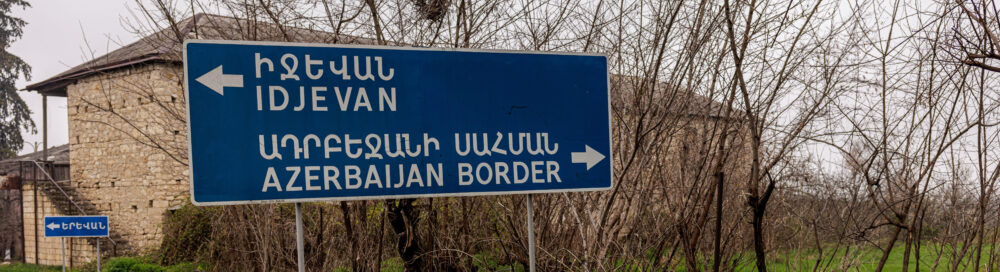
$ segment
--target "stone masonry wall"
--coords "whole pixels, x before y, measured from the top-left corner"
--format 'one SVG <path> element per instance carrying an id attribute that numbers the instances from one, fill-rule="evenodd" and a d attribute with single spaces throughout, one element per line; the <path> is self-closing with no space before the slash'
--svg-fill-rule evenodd
<path id="1" fill-rule="evenodd" d="M 30 183 L 24 183 L 22 187 L 25 243 L 25 262 L 30 263 L 48 265 L 62 265 L 63 245 L 60 238 L 54 238 L 44 237 L 44 216 L 64 216 L 43 190 L 35 191 L 36 187 Z M 87 241 L 95 238 L 67 238 L 65 242 L 65 250 L 67 266 L 72 267 L 93 261 L 97 250 Z M 38 236 L 37 259 L 36 258 L 36 245 L 35 238 L 36 234 Z M 38 200 L 36 211 L 35 200 Z M 106 249 L 106 245 L 102 245 L 102 249 Z"/>
<path id="2" fill-rule="evenodd" d="M 162 222 L 169 208 L 181 205 L 189 195 L 188 168 L 180 162 L 186 161 L 187 145 L 185 119 L 185 104 L 181 84 L 183 76 L 180 65 L 155 62 L 83 79 L 67 87 L 69 121 L 71 181 L 81 198 L 93 205 L 100 214 L 110 216 L 112 237 L 118 235 L 118 253 L 142 253 L 159 247 L 162 236 Z"/>

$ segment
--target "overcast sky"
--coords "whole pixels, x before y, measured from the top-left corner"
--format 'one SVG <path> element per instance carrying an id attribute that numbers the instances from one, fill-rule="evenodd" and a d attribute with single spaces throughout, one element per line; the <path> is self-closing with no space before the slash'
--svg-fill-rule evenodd
<path id="1" fill-rule="evenodd" d="M 10 52 L 20 57 L 32 67 L 31 79 L 27 81 L 23 79 L 17 80 L 17 87 L 22 89 L 28 84 L 42 81 L 83 62 L 90 56 L 89 50 L 93 50 L 95 55 L 99 56 L 138 39 L 121 25 L 121 19 L 130 17 L 128 10 L 132 5 L 130 0 L 29 0 L 31 7 L 24 10 L 16 9 L 13 15 L 28 21 L 22 38 L 11 45 Z M 66 105 L 66 99 L 61 97 L 50 97 L 48 102 L 49 128 L 49 147 L 68 143 L 68 127 Z M 25 133 L 26 145 L 20 154 L 34 151 L 31 143 L 37 142 L 40 151 L 42 139 L 42 97 L 35 92 L 18 92 L 32 110 L 32 116 L 38 128 L 38 133 L 34 135 Z"/>

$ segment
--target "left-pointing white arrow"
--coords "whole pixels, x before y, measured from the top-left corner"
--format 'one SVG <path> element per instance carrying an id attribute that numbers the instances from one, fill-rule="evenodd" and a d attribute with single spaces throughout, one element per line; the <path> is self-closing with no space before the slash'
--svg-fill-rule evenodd
<path id="1" fill-rule="evenodd" d="M 571 159 L 572 163 L 585 163 L 588 170 L 601 161 L 606 157 L 587 145 L 585 145 L 585 152 L 571 152 Z"/>
<path id="2" fill-rule="evenodd" d="M 221 95 L 223 95 L 223 91 L 224 87 L 243 87 L 243 75 L 237 74 L 223 74 L 223 66 L 221 65 L 196 79 L 200 83 L 206 86 Z"/>
<path id="3" fill-rule="evenodd" d="M 60 225 L 55 223 L 51 223 L 47 225 L 47 228 L 51 229 L 49 230 L 53 230 L 61 227 L 60 226 Z"/>

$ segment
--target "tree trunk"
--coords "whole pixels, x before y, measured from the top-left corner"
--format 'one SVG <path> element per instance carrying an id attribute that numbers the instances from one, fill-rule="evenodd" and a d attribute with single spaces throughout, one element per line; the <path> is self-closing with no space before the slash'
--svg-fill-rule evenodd
<path id="1" fill-rule="evenodd" d="M 681 242 L 685 260 L 687 267 L 687 271 L 700 271 L 697 258 L 697 251 L 696 249 L 697 239 L 691 237 L 687 233 L 686 226 L 678 226 L 679 231 L 678 236 L 681 240 Z"/>
<path id="2" fill-rule="evenodd" d="M 389 222 L 397 236 L 397 250 L 401 258 L 404 262 L 404 271 L 423 271 L 422 249 L 420 245 L 420 240 L 417 231 L 417 225 L 419 218 L 419 213 L 413 205 L 416 199 L 403 199 L 399 200 L 386 200 L 387 215 Z"/>
<path id="3" fill-rule="evenodd" d="M 342 213 L 346 234 L 348 238 L 350 249 L 351 247 L 351 254 L 350 259 L 352 267 L 352 271 L 361 271 L 361 267 L 358 262 L 359 261 L 358 250 L 357 238 L 354 234 L 350 211 L 349 211 L 347 203 L 344 201 L 340 201 L 340 206 Z"/>
<path id="4" fill-rule="evenodd" d="M 914 240 L 914 236 L 912 231 L 908 230 L 906 233 L 906 237 L 904 240 L 904 253 L 902 267 L 902 271 L 908 271 L 909 266 L 909 262 L 911 250 Z"/>
<path id="5" fill-rule="evenodd" d="M 753 213 L 752 221 L 754 249 L 756 257 L 756 266 L 758 271 L 765 272 L 767 271 L 766 260 L 766 252 L 764 244 L 763 221 L 765 209 L 764 205 L 758 203 L 752 206 Z"/>
<path id="6" fill-rule="evenodd" d="M 892 250 L 894 245 L 898 238 L 900 232 L 901 232 L 902 228 L 896 226 L 892 236 L 891 236 L 888 244 L 883 254 L 875 271 L 882 271 L 886 263 L 890 253 Z"/>
<path id="7" fill-rule="evenodd" d="M 715 174 L 716 184 L 716 215 L 714 239 L 713 269 L 713 271 L 717 272 L 721 271 L 721 247 L 722 225 L 722 217 L 723 213 L 722 211 L 724 187 L 724 173 L 720 171 Z"/>

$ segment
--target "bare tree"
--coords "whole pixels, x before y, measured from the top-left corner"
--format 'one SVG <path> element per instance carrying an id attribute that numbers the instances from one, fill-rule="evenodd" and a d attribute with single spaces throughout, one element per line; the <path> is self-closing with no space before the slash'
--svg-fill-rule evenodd
<path id="1" fill-rule="evenodd" d="M 473 270 L 493 264 L 527 263 L 527 230 L 538 233 L 539 267 L 546 270 L 668 270 L 683 266 L 688 270 L 767 270 L 770 263 L 820 271 L 856 270 L 872 260 L 864 252 L 879 250 L 877 270 L 885 268 L 890 253 L 902 247 L 905 268 L 932 268 L 997 267 L 996 232 L 998 161 L 996 42 L 996 9 L 993 1 L 944 1 L 924 6 L 899 1 L 745 0 L 706 1 L 594 0 L 376 0 L 354 1 L 302 0 L 244 0 L 188 1 L 151 0 L 137 2 L 130 27 L 165 49 L 191 38 L 357 43 L 420 47 L 592 52 L 607 55 L 611 74 L 614 187 L 607 192 L 537 195 L 535 230 L 523 229 L 524 196 L 505 196 L 313 203 L 306 206 L 307 249 L 320 255 L 309 267 L 378 270 L 385 260 L 400 258 L 406 270 Z M 79 121 L 111 129 L 186 166 L 187 161 L 184 104 L 178 67 L 154 66 L 161 76 L 172 75 L 172 86 L 137 79 L 120 84 L 102 77 L 101 89 L 77 99 L 96 118 Z M 294 265 L 288 204 L 221 207 L 211 236 L 211 262 L 220 270 L 285 270 Z M 143 105 L 142 110 L 112 106 L 120 100 Z M 166 52 L 167 60 L 179 61 L 179 51 Z"/>

